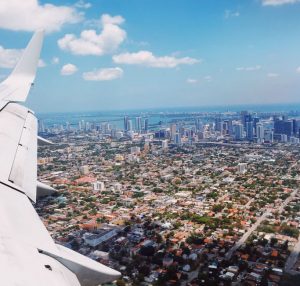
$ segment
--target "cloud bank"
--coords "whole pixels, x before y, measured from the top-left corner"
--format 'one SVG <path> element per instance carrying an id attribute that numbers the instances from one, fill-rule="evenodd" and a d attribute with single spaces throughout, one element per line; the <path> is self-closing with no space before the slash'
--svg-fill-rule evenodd
<path id="1" fill-rule="evenodd" d="M 132 53 L 124 53 L 116 55 L 113 56 L 113 61 L 118 64 L 139 65 L 148 66 L 146 67 L 165 68 L 174 68 L 180 65 L 192 65 L 200 62 L 200 60 L 188 57 L 178 58 L 171 56 L 165 56 L 159 57 L 154 55 L 152 52 L 148 51 L 138 51 L 140 52 Z"/>
<path id="2" fill-rule="evenodd" d="M 77 72 L 78 70 L 78 68 L 73 64 L 69 63 L 69 64 L 64 65 L 61 70 L 61 75 L 66 76 L 72 75 L 73 74 Z"/>
<path id="3" fill-rule="evenodd" d="M 62 38 L 58 40 L 58 45 L 62 50 L 70 52 L 76 55 L 92 55 L 101 56 L 105 54 L 109 54 L 117 50 L 120 45 L 126 38 L 126 31 L 119 26 L 124 22 L 124 18 L 120 16 L 111 16 L 107 14 L 103 14 L 101 18 L 102 31 L 99 33 L 93 29 L 87 30 L 83 30 L 78 38 L 75 34 L 67 34 Z"/>
<path id="4" fill-rule="evenodd" d="M 43 29 L 47 32 L 51 32 L 60 30 L 63 25 L 69 23 L 77 23 L 82 19 L 82 15 L 73 7 L 65 6 L 58 6 L 48 3 L 41 5 L 38 0 L 1 0 L 0 9 L 0 28 L 5 29 L 17 31 L 34 31 L 39 29 Z"/>
<path id="5" fill-rule="evenodd" d="M 100 69 L 89 72 L 87 72 L 83 73 L 83 79 L 89 81 L 108 81 L 123 77 L 123 71 L 121 68 L 117 67 L 113 68 L 108 68 Z"/>

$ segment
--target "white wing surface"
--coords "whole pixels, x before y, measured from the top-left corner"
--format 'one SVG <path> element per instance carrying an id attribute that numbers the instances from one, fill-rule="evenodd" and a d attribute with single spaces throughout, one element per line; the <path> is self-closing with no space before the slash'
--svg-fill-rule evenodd
<path id="1" fill-rule="evenodd" d="M 33 37 L 16 67 L 8 78 L 0 84 L 0 155 L 1 161 L 0 170 L 0 261 L 1 285 L 44 286 L 94 286 L 115 280 L 119 277 L 120 273 L 62 246 L 55 244 L 33 207 L 30 200 L 36 202 L 37 192 L 41 193 L 51 191 L 47 186 L 37 182 L 37 120 L 33 112 L 17 103 L 25 101 L 34 80 L 43 38 L 43 32 L 36 32 Z"/>

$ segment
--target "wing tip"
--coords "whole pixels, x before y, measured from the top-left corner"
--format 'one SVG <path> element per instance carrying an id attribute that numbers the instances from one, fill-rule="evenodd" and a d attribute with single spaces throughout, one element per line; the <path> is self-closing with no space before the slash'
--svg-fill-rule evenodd
<path id="1" fill-rule="evenodd" d="M 11 102 L 11 101 L 18 102 L 24 102 L 27 97 L 35 78 L 40 56 L 44 35 L 44 30 L 40 29 L 35 32 L 24 51 L 21 57 L 12 72 L 7 79 L 3 81 L 0 85 L 0 101 Z"/>

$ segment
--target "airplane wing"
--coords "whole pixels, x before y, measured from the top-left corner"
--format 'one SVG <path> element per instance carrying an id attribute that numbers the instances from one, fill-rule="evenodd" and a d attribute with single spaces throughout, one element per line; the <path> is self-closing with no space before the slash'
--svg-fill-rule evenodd
<path id="1" fill-rule="evenodd" d="M 115 280 L 119 277 L 120 273 L 62 246 L 55 244 L 32 205 L 31 201 L 35 202 L 38 195 L 37 190 L 47 191 L 47 186 L 37 182 L 37 119 L 32 111 L 17 103 L 25 101 L 34 80 L 43 38 L 43 32 L 36 32 L 33 37 L 16 67 L 8 78 L 0 84 L 0 156 L 1 160 L 0 169 L 0 253 L 1 285 L 44 286 L 94 286 Z"/>

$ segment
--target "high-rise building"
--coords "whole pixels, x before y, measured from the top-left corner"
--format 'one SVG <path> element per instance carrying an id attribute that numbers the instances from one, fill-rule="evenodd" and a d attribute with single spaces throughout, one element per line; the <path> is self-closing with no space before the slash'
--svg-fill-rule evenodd
<path id="1" fill-rule="evenodd" d="M 43 120 L 38 120 L 38 132 L 41 133 L 45 132 L 45 128 Z"/>
<path id="2" fill-rule="evenodd" d="M 265 142 L 269 143 L 273 143 L 274 139 L 274 134 L 272 130 L 265 130 L 264 139 Z"/>
<path id="3" fill-rule="evenodd" d="M 134 139 L 134 131 L 133 130 L 129 130 L 125 133 L 131 138 L 129 139 Z"/>
<path id="4" fill-rule="evenodd" d="M 111 127 L 109 123 L 105 123 L 104 126 L 104 130 L 105 134 L 109 134 L 111 130 Z"/>
<path id="5" fill-rule="evenodd" d="M 82 121 L 79 121 L 78 128 L 79 126 L 79 131 L 85 131 L 86 129 L 86 124 L 84 120 L 80 120 Z"/>
<path id="6" fill-rule="evenodd" d="M 233 128 L 234 136 L 235 140 L 242 140 L 244 136 L 243 133 L 244 133 L 243 129 L 243 125 L 239 123 L 234 125 L 233 124 Z"/>
<path id="7" fill-rule="evenodd" d="M 167 133 L 166 130 L 163 129 L 161 130 L 156 131 L 154 135 L 156 137 L 154 138 L 162 139 L 167 137 Z"/>
<path id="8" fill-rule="evenodd" d="M 70 131 L 71 130 L 70 125 L 70 123 L 68 122 L 66 122 L 66 131 Z"/>
<path id="9" fill-rule="evenodd" d="M 203 129 L 203 124 L 200 118 L 196 118 L 195 121 L 196 131 L 201 131 L 202 133 Z"/>
<path id="10" fill-rule="evenodd" d="M 122 138 L 124 135 L 122 131 L 116 131 L 115 136 L 117 140 L 118 138 L 118 140 Z"/>
<path id="11" fill-rule="evenodd" d="M 148 133 L 149 127 L 149 120 L 150 119 L 146 118 L 144 120 L 144 129 L 145 133 Z"/>
<path id="12" fill-rule="evenodd" d="M 162 140 L 162 149 L 166 150 L 167 148 L 168 150 L 168 140 Z"/>
<path id="13" fill-rule="evenodd" d="M 127 122 L 127 131 L 133 131 L 133 124 L 132 120 L 129 119 Z"/>
<path id="14" fill-rule="evenodd" d="M 218 118 L 215 118 L 215 130 L 221 132 L 222 132 L 223 128 L 223 123 L 220 117 L 216 117 Z"/>
<path id="15" fill-rule="evenodd" d="M 80 173 L 83 175 L 85 175 L 89 173 L 89 167 L 86 165 L 82 166 L 80 168 Z"/>
<path id="16" fill-rule="evenodd" d="M 128 116 L 124 116 L 124 131 L 128 131 L 128 125 L 129 117 Z"/>
<path id="17" fill-rule="evenodd" d="M 177 131 L 177 127 L 176 124 L 171 124 L 170 129 L 170 136 L 171 140 L 175 141 L 175 136 Z"/>
<path id="18" fill-rule="evenodd" d="M 174 139 L 175 143 L 175 144 L 180 145 L 181 145 L 182 141 L 181 142 L 181 137 L 180 133 L 176 133 L 175 136 L 175 141 Z"/>
<path id="19" fill-rule="evenodd" d="M 293 120 L 293 132 L 294 136 L 299 138 L 300 136 L 300 120 L 294 119 Z"/>
<path id="20" fill-rule="evenodd" d="M 85 131 L 90 131 L 90 122 L 86 122 L 85 127 Z"/>
<path id="21" fill-rule="evenodd" d="M 282 135 L 283 134 L 289 137 L 292 136 L 294 131 L 293 122 L 292 120 L 284 120 L 276 119 L 274 122 L 274 133 Z"/>
<path id="22" fill-rule="evenodd" d="M 78 122 L 78 130 L 80 131 L 84 130 L 85 126 L 84 125 L 84 121 L 82 120 Z"/>
<path id="23" fill-rule="evenodd" d="M 264 128 L 263 124 L 259 123 L 257 123 L 256 126 L 256 132 L 257 142 L 259 143 L 263 143 L 264 139 Z"/>
<path id="24" fill-rule="evenodd" d="M 226 134 L 232 135 L 233 133 L 233 127 L 232 120 L 228 119 L 229 120 L 224 120 L 223 125 L 223 130 L 227 131 L 226 132 Z"/>
<path id="25" fill-rule="evenodd" d="M 246 136 L 247 140 L 252 141 L 253 141 L 254 134 L 253 130 L 254 132 L 253 127 L 253 122 L 251 121 L 246 121 Z"/>
<path id="26" fill-rule="evenodd" d="M 260 118 L 256 116 L 252 118 L 254 119 L 252 120 L 253 122 L 254 129 L 256 129 L 256 125 L 260 122 Z"/>
<path id="27" fill-rule="evenodd" d="M 246 130 L 247 121 L 248 122 L 252 122 L 252 115 L 247 112 L 249 111 L 242 111 L 241 114 L 241 120 L 244 127 L 244 130 Z"/>
<path id="28" fill-rule="evenodd" d="M 142 129 L 142 121 L 141 117 L 136 117 L 135 126 L 137 132 L 140 133 L 141 133 Z"/>
<path id="29" fill-rule="evenodd" d="M 247 169 L 245 168 L 247 168 L 247 164 L 245 163 L 239 163 L 237 167 L 237 168 L 239 174 L 243 174 L 246 173 Z"/>
<path id="30" fill-rule="evenodd" d="M 299 138 L 295 137 L 291 136 L 293 137 L 290 137 L 290 143 L 295 144 L 299 144 Z"/>

